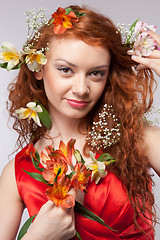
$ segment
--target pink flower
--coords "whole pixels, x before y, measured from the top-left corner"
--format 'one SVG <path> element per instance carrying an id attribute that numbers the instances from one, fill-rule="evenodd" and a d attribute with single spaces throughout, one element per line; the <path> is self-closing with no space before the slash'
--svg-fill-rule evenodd
<path id="1" fill-rule="evenodd" d="M 158 46 L 154 39 L 149 35 L 148 30 L 156 31 L 156 26 L 152 25 L 149 25 L 141 21 L 139 21 L 136 23 L 135 30 L 135 39 L 133 47 L 133 49 L 136 55 L 141 56 L 147 56 L 151 55 L 152 51 L 156 48 L 158 48 Z"/>
<path id="2" fill-rule="evenodd" d="M 141 56 L 147 56 L 151 55 L 152 51 L 157 47 L 157 45 L 154 39 L 146 32 L 141 32 L 143 33 L 139 34 L 134 43 L 133 49 L 136 55 Z"/>
<path id="3" fill-rule="evenodd" d="M 151 30 L 155 32 L 156 30 L 156 26 L 152 25 L 148 25 L 148 24 L 141 21 L 138 21 L 136 24 L 135 29 L 135 33 L 138 34 L 144 31 Z"/>

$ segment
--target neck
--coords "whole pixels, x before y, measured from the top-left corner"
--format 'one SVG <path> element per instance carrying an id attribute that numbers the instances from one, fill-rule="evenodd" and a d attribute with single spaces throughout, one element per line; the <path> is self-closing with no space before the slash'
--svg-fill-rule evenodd
<path id="1" fill-rule="evenodd" d="M 66 143 L 72 138 L 76 139 L 76 143 L 78 141 L 80 141 L 84 142 L 81 140 L 85 139 L 86 134 L 87 133 L 86 128 L 87 127 L 81 125 L 81 133 L 79 130 L 79 126 L 83 119 L 69 118 L 62 116 L 60 116 L 60 114 L 54 112 L 54 113 L 55 114 L 51 115 L 52 121 L 52 128 L 48 131 L 45 133 L 48 135 L 54 140 L 54 145 L 56 145 L 56 142 L 59 143 L 61 139 L 64 143 Z"/>

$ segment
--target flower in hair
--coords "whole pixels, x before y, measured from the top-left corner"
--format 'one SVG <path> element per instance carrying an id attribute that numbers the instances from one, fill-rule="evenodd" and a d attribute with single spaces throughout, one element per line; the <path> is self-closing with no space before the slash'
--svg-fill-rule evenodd
<path id="1" fill-rule="evenodd" d="M 157 48 L 158 50 L 158 46 L 155 40 L 149 35 L 148 30 L 156 31 L 156 26 L 152 25 L 149 25 L 141 21 L 138 21 L 135 26 L 135 39 L 133 47 L 133 51 L 137 54 L 135 55 L 144 56 L 149 56 L 152 52 L 153 50 Z"/>
<path id="2" fill-rule="evenodd" d="M 146 32 L 142 32 L 142 33 L 138 35 L 135 42 L 134 41 L 133 50 L 134 51 L 136 55 L 141 56 L 147 56 L 151 55 L 152 51 L 154 50 L 157 45 L 154 39 L 150 37 L 150 35 Z"/>
<path id="3" fill-rule="evenodd" d="M 130 48 L 134 51 L 136 55 L 143 56 L 149 56 L 152 52 L 154 49 L 159 50 L 160 50 L 160 49 L 156 42 L 150 35 L 148 31 L 150 30 L 155 31 L 156 31 L 156 26 L 152 25 L 148 25 L 148 24 L 141 21 L 140 22 L 138 18 L 131 26 L 129 25 L 130 27 L 128 32 L 128 30 L 124 28 L 124 24 L 120 25 L 119 23 L 117 26 L 119 31 L 122 35 L 122 41 L 124 45 L 125 46 Z"/>
<path id="4" fill-rule="evenodd" d="M 51 24 L 52 22 L 54 25 L 53 33 L 54 31 L 54 33 L 59 35 L 65 32 L 67 29 L 72 28 L 73 28 L 72 22 L 78 22 L 78 17 L 81 16 L 86 15 L 83 13 L 81 13 L 77 11 L 75 11 L 71 8 L 68 8 L 64 9 L 60 7 L 59 7 L 56 12 L 55 11 L 52 15 L 53 20 L 49 23 Z"/>
<path id="5" fill-rule="evenodd" d="M 19 54 L 13 44 L 9 42 L 4 42 L 1 47 L 0 52 L 0 61 L 1 59 L 4 63 L 0 65 L 0 67 L 5 68 L 9 71 L 9 70 L 13 69 L 16 65 L 18 65 L 20 61 L 20 57 Z"/>
<path id="6" fill-rule="evenodd" d="M 22 119 L 30 118 L 29 119 L 30 121 L 31 117 L 37 125 L 41 127 L 43 126 L 41 125 L 39 117 L 37 113 L 39 112 L 43 112 L 43 111 L 40 105 L 37 105 L 36 102 L 30 102 L 25 106 L 28 108 L 25 108 L 21 107 L 21 108 L 16 110 L 16 114 L 17 113 L 19 118 Z"/>
<path id="7" fill-rule="evenodd" d="M 60 7 L 59 7 L 56 12 L 52 14 L 54 27 L 54 33 L 59 35 L 65 32 L 67 30 L 65 29 L 71 28 L 73 27 L 72 22 L 77 22 L 78 20 L 78 19 L 73 11 L 72 11 L 68 14 L 66 14 L 66 10 Z"/>
<path id="8" fill-rule="evenodd" d="M 28 69 L 34 72 L 34 71 L 37 72 L 41 70 L 42 66 L 46 64 L 47 60 L 45 55 L 43 54 L 42 50 L 30 49 L 25 50 L 20 52 L 22 59 L 24 55 L 25 57 L 26 55 L 25 59 L 25 63 L 27 64 Z"/>

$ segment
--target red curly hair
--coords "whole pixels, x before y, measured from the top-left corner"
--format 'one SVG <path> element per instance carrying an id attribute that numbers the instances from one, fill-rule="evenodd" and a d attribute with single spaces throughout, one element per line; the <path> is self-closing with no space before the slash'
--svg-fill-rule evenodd
<path id="1" fill-rule="evenodd" d="M 54 38 L 58 39 L 63 38 L 77 38 L 88 44 L 100 46 L 110 50 L 111 56 L 111 60 L 108 79 L 104 92 L 91 112 L 82 120 L 88 123 L 88 131 L 91 130 L 93 121 L 97 121 L 98 112 L 103 108 L 104 103 L 112 105 L 116 116 L 119 120 L 121 127 L 121 137 L 119 142 L 105 149 L 100 150 L 104 152 L 108 152 L 118 161 L 113 165 L 109 166 L 110 170 L 122 181 L 135 212 L 134 221 L 137 226 L 136 217 L 141 212 L 148 212 L 155 220 L 155 213 L 151 211 L 154 204 L 154 197 L 150 187 L 151 177 L 148 171 L 148 159 L 143 153 L 142 145 L 143 139 L 145 122 L 143 118 L 144 113 L 149 110 L 152 104 L 153 100 L 154 85 L 155 81 L 152 72 L 148 70 L 144 70 L 137 73 L 134 69 L 135 64 L 127 54 L 127 48 L 123 46 L 120 34 L 111 20 L 86 8 L 81 8 L 77 6 L 70 6 L 73 10 L 77 10 L 86 14 L 80 18 L 80 22 L 73 22 L 73 28 L 60 35 L 53 35 L 53 24 L 41 28 L 40 33 L 39 41 L 34 43 L 34 48 L 45 48 L 50 41 Z M 45 127 L 40 128 L 32 121 L 21 120 L 16 117 L 15 110 L 23 106 L 24 107 L 28 102 L 37 100 L 48 109 L 48 101 L 44 90 L 43 81 L 37 81 L 33 73 L 27 68 L 26 64 L 22 64 L 19 74 L 15 81 L 9 87 L 9 102 L 8 107 L 10 114 L 15 120 L 13 127 L 19 134 L 18 142 L 19 146 L 30 139 L 32 134 L 37 139 L 43 137 L 46 131 Z M 83 153 L 87 154 L 89 148 L 86 140 Z"/>

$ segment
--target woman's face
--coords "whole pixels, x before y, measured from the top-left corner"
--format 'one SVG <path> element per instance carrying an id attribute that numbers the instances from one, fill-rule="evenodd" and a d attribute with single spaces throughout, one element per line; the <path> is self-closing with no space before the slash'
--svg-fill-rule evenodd
<path id="1" fill-rule="evenodd" d="M 51 41 L 49 53 L 48 51 L 46 55 L 47 57 L 47 62 L 43 69 L 39 72 L 35 74 L 37 79 L 41 79 L 43 78 L 45 90 L 48 99 L 49 105 L 50 113 L 54 117 L 56 113 L 61 117 L 65 118 L 80 119 L 87 115 L 91 110 L 94 106 L 102 94 L 105 87 L 109 70 L 110 60 L 110 55 L 109 51 L 102 47 L 89 45 L 82 41 L 74 38 L 72 39 L 62 39 L 60 40 L 54 39 Z"/>

